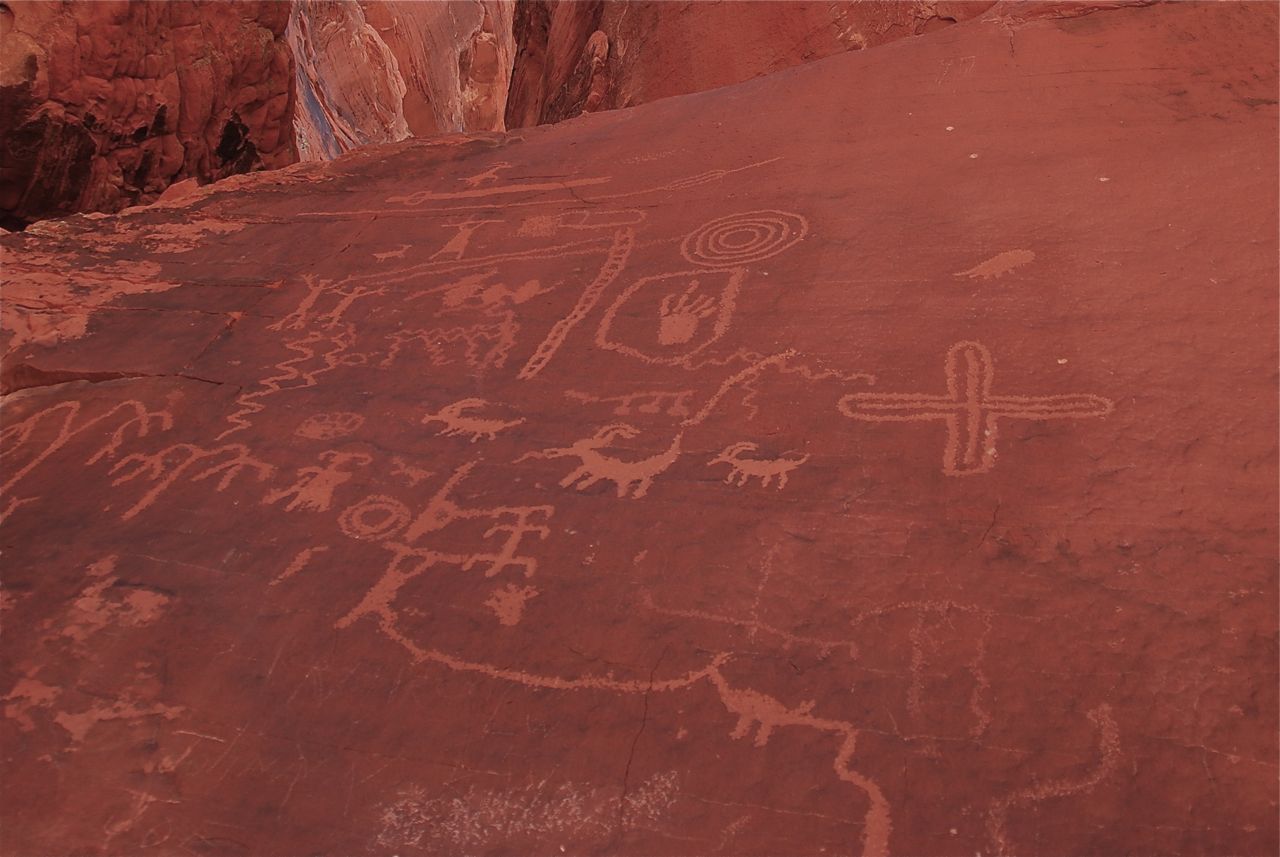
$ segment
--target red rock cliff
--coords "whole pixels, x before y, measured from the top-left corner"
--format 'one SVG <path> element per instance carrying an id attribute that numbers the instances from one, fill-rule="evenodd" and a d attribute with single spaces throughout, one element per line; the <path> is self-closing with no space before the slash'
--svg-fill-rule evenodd
<path id="1" fill-rule="evenodd" d="M 505 116 L 508 129 L 555 122 L 586 112 L 636 105 L 661 98 L 715 88 L 843 52 L 862 49 L 941 28 L 981 13 L 992 2 L 937 2 L 933 0 L 839 2 L 671 3 L 628 0 L 577 2 L 550 0 L 517 0 L 514 36 L 519 47 Z"/>
<path id="2" fill-rule="evenodd" d="M 12 0 L 0 6 L 0 214 L 10 225 L 77 211 L 113 211 L 131 203 L 152 199 L 172 182 L 190 177 L 213 179 L 254 169 L 280 167 L 297 159 L 292 134 L 291 58 L 284 36 L 289 6 L 275 2 L 53 3 Z"/>

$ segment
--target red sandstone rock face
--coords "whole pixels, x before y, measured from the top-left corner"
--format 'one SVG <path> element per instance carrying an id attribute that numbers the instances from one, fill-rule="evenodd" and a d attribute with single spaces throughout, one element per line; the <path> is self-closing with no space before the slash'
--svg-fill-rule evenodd
<path id="1" fill-rule="evenodd" d="M 518 47 L 506 115 L 508 129 L 555 122 L 586 112 L 630 106 L 662 98 L 724 86 L 839 53 L 866 48 L 940 28 L 982 13 L 992 2 L 936 2 L 932 0 L 874 0 L 870 2 L 754 2 L 750 3 L 592 2 L 557 2 L 553 0 L 532 0 L 516 4 L 515 36 Z"/>
<path id="2" fill-rule="evenodd" d="M 114 211 L 131 203 L 153 199 L 171 182 L 192 176 L 210 180 L 253 169 L 286 165 L 296 159 L 291 132 L 291 63 L 284 36 L 288 7 L 274 2 L 92 3 L 53 3 L 7 0 L 0 14 L 0 211 L 11 223 L 81 211 Z"/>
<path id="3" fill-rule="evenodd" d="M 2 522 L 4 539 L 3 850 L 17 854 L 834 854 L 1275 855 L 1277 836 L 1276 14 L 1273 5 L 1172 5 L 995 25 L 981 20 L 719 90 L 518 133 L 376 146 L 335 161 L 228 179 L 166 204 L 111 217 L 78 217 L 5 236 Z"/>
<path id="4" fill-rule="evenodd" d="M 329 158 L 360 145 L 458 131 L 501 131 L 513 59 L 512 3 L 498 0 L 471 3 L 337 2 L 330 0 L 296 0 L 288 34 L 297 64 L 298 109 L 295 123 L 299 149 L 304 159 Z"/>

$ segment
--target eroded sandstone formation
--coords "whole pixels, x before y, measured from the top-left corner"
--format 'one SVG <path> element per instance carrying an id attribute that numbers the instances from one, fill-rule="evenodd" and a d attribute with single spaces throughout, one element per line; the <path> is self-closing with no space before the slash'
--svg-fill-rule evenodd
<path id="1" fill-rule="evenodd" d="M 631 106 L 670 96 L 701 91 L 738 82 L 846 51 L 865 49 L 908 36 L 929 32 L 981 14 L 992 2 L 948 2 L 944 0 L 889 0 L 822 2 L 679 3 L 626 0 L 563 2 L 556 0 L 520 0 L 515 13 L 515 39 L 518 46 L 506 116 L 508 129 L 561 121 L 585 112 Z"/>
<path id="2" fill-rule="evenodd" d="M 449 132 L 502 130 L 515 47 L 513 37 L 511 0 L 442 3 L 321 0 L 295 0 L 288 32 L 297 65 L 298 110 L 295 122 L 299 150 L 304 159 L 325 159 L 367 143 L 396 141 L 409 136 L 427 137 Z"/>
<path id="3" fill-rule="evenodd" d="M 0 238 L 5 272 L 0 508 L 4 568 L 0 834 L 8 854 L 791 855 L 1272 855 L 1277 852 L 1277 137 L 1275 5 L 1172 4 L 1055 18 L 979 20 L 717 90 L 516 132 L 410 140 L 224 181 L 121 216 L 74 216 Z"/>
<path id="4" fill-rule="evenodd" d="M 193 176 L 208 181 L 254 169 L 283 166 L 296 160 L 292 131 L 292 66 L 284 35 L 289 13 L 287 5 L 273 2 L 56 3 L 33 0 L 8 0 L 0 6 L 0 215 L 8 226 L 79 211 L 114 211 L 138 201 L 150 201 L 171 183 Z"/>

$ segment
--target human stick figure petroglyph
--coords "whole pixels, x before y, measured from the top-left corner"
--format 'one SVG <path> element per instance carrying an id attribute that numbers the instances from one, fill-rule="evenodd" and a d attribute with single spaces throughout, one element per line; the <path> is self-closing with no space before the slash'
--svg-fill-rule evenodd
<path id="1" fill-rule="evenodd" d="M 424 425 L 436 422 L 443 423 L 445 427 L 438 432 L 436 436 L 468 436 L 471 442 L 475 443 L 481 439 L 493 440 L 499 432 L 525 423 L 525 418 L 507 421 L 466 415 L 468 411 L 472 411 L 490 406 L 486 400 L 478 398 L 466 398 L 441 408 L 438 412 L 425 415 L 421 421 Z"/>
<path id="2" fill-rule="evenodd" d="M 563 344 L 572 329 L 588 316 L 610 284 L 619 276 L 625 267 L 635 244 L 635 230 L 628 227 L 616 231 L 605 262 L 596 276 L 583 292 L 568 315 L 557 322 L 517 375 L 520 380 L 530 380 L 543 370 Z"/>
<path id="3" fill-rule="evenodd" d="M 461 259 L 465 254 L 475 231 L 484 225 L 504 222 L 500 220 L 484 220 L 473 214 L 461 221 L 444 225 L 457 228 L 457 233 L 442 247 L 431 256 L 433 260 L 442 257 L 449 257 L 455 260 Z"/>
<path id="4" fill-rule="evenodd" d="M 164 432 L 172 428 L 173 418 L 169 412 L 161 410 L 153 411 L 139 400 L 129 400 L 114 405 L 96 416 L 77 423 L 84 407 L 80 401 L 66 401 L 40 411 L 0 431 L 0 445 L 9 461 L 5 463 L 10 467 L 15 451 L 30 441 L 40 426 L 60 413 L 61 418 L 56 435 L 33 457 L 20 467 L 0 486 L 0 496 L 5 495 L 29 473 L 62 448 L 73 438 L 119 413 L 130 415 L 109 436 L 106 443 L 88 458 L 86 464 L 91 465 L 104 458 L 113 457 L 125 440 L 130 427 L 138 438 L 146 437 L 155 424 Z"/>
<path id="5" fill-rule="evenodd" d="M 750 478 L 760 478 L 762 487 L 768 487 L 776 478 L 778 491 L 785 487 L 790 473 L 810 459 L 808 454 L 798 457 L 789 457 L 785 455 L 772 459 L 746 458 L 743 454 L 758 451 L 758 445 L 750 442 L 740 442 L 727 447 L 707 465 L 728 464 L 731 469 L 724 482 L 744 487 Z"/>
<path id="6" fill-rule="evenodd" d="M 348 453 L 328 449 L 319 456 L 324 466 L 311 466 L 298 469 L 298 478 L 292 486 L 268 493 L 262 502 L 267 506 L 286 498 L 292 498 L 285 508 L 286 512 L 298 510 L 323 512 L 329 509 L 335 489 L 351 479 L 353 474 L 342 468 L 349 466 L 362 466 L 370 464 L 373 460 L 371 456 L 362 452 Z"/>
<path id="7" fill-rule="evenodd" d="M 996 443 L 999 419 L 1076 419 L 1106 416 L 1115 408 L 1111 401 L 1098 396 L 1083 394 L 1040 396 L 996 396 L 991 393 L 994 376 L 994 362 L 988 349 L 980 343 L 965 341 L 956 344 L 949 350 L 945 364 L 947 395 L 860 393 L 843 396 L 838 405 L 841 412 L 850 418 L 871 422 L 905 422 L 940 420 L 946 423 L 947 436 L 943 459 L 943 472 L 951 477 L 988 472 L 996 462 Z"/>
<path id="8" fill-rule="evenodd" d="M 214 489 L 219 492 L 225 490 L 240 472 L 247 469 L 255 473 L 260 481 L 269 477 L 274 470 L 272 466 L 251 456 L 247 447 L 242 444 L 229 444 L 212 449 L 207 449 L 191 444 L 179 443 L 153 454 L 136 453 L 125 457 L 110 469 L 112 474 L 121 474 L 111 483 L 115 487 L 143 476 L 157 483 L 133 505 L 122 514 L 122 520 L 129 520 L 150 506 L 187 471 L 198 465 L 210 465 L 191 475 L 191 481 L 200 481 L 222 474 Z"/>
<path id="9" fill-rule="evenodd" d="M 347 535 L 359 539 L 381 541 L 395 537 L 407 555 L 421 552 L 416 546 L 419 540 L 456 522 L 472 520 L 488 520 L 493 522 L 480 538 L 488 539 L 505 534 L 495 551 L 463 554 L 430 551 L 433 561 L 450 562 L 469 570 L 479 565 L 486 565 L 485 576 L 491 578 L 507 567 L 517 567 L 529 578 L 537 569 L 536 559 L 517 555 L 521 541 L 528 534 L 544 539 L 551 533 L 544 523 L 554 514 L 554 507 L 548 505 L 524 506 L 462 507 L 449 496 L 478 463 L 474 461 L 459 466 L 427 503 L 424 509 L 416 516 L 400 501 L 384 495 L 369 496 L 345 510 L 339 518 L 339 525 Z"/>

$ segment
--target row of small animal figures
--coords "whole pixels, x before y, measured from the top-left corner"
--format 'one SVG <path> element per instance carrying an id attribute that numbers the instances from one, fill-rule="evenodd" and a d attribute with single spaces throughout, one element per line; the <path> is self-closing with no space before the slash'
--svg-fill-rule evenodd
<path id="1" fill-rule="evenodd" d="M 638 436 L 639 430 L 628 423 L 615 423 L 600 428 L 592 436 L 576 441 L 566 448 L 558 448 L 529 453 L 518 459 L 576 457 L 582 464 L 559 483 L 564 487 L 575 485 L 581 491 L 604 479 L 615 482 L 619 497 L 643 497 L 655 477 L 669 468 L 682 453 L 683 432 L 677 433 L 665 451 L 639 461 L 627 461 L 607 455 L 602 451 L 618 440 L 626 440 Z M 759 449 L 756 444 L 744 441 L 730 445 L 709 462 L 708 467 L 726 463 L 731 468 L 724 482 L 744 487 L 751 478 L 758 478 L 765 488 L 774 483 L 779 490 L 787 485 L 788 475 L 811 457 L 789 452 L 777 458 L 757 458 L 748 456 Z M 466 397 L 422 418 L 423 424 L 440 423 L 445 426 L 436 435 L 468 437 L 473 443 L 483 439 L 492 440 L 502 431 L 522 424 L 525 419 L 503 420 L 477 416 L 472 413 L 490 404 L 482 399 Z"/>

